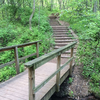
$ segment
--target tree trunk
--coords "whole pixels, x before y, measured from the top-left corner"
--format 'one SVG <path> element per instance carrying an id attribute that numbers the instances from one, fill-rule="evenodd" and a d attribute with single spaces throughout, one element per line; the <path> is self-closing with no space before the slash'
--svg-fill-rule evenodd
<path id="1" fill-rule="evenodd" d="M 53 0 L 51 0 L 51 12 L 53 8 Z"/>
<path id="2" fill-rule="evenodd" d="M 93 8 L 93 12 L 97 12 L 97 0 L 95 0 L 94 7 Z"/>
<path id="3" fill-rule="evenodd" d="M 44 5 L 43 0 L 41 0 L 42 8 Z"/>
<path id="4" fill-rule="evenodd" d="M 63 1 L 63 9 L 65 9 L 65 5 L 64 0 Z"/>
<path id="5" fill-rule="evenodd" d="M 88 5 L 88 1 L 86 0 L 86 10 L 87 12 Z"/>
<path id="6" fill-rule="evenodd" d="M 61 11 L 61 1 L 63 0 L 58 0 L 59 4 L 59 8 Z"/>
<path id="7" fill-rule="evenodd" d="M 100 0 L 99 1 L 99 11 L 100 9 Z"/>
<path id="8" fill-rule="evenodd" d="M 32 30 L 32 26 L 31 23 L 35 10 L 35 0 L 33 0 L 33 10 L 31 16 L 30 14 L 29 23 L 29 29 Z"/>

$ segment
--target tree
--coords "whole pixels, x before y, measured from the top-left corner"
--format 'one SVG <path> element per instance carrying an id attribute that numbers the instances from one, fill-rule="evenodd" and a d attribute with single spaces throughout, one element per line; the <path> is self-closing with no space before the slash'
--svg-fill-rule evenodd
<path id="1" fill-rule="evenodd" d="M 53 8 L 53 0 L 51 0 L 51 11 Z"/>
<path id="2" fill-rule="evenodd" d="M 97 12 L 97 0 L 95 0 L 93 8 L 93 12 Z"/>
<path id="3" fill-rule="evenodd" d="M 61 11 L 61 6 L 62 0 L 58 0 L 59 4 L 59 8 Z"/>
<path id="4" fill-rule="evenodd" d="M 33 0 L 33 10 L 31 16 L 30 14 L 29 23 L 29 29 L 32 30 L 32 26 L 31 23 L 33 16 L 35 12 L 35 0 Z"/>

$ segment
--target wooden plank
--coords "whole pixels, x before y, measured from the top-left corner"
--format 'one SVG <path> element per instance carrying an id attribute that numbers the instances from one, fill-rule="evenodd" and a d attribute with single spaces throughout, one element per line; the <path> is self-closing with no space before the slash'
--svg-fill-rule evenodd
<path id="1" fill-rule="evenodd" d="M 24 64 L 26 67 L 32 67 L 32 65 L 35 69 L 39 67 L 47 62 L 61 54 L 67 50 L 68 50 L 73 47 L 74 47 L 77 42 L 73 42 L 73 43 L 67 45 L 63 47 L 53 51 L 49 53 L 35 59 L 28 62 Z"/>
<path id="2" fill-rule="evenodd" d="M 0 69 L 6 66 L 8 66 L 16 62 L 14 61 L 10 61 L 10 62 L 0 65 Z M 33 53 L 33 54 L 19 58 L 19 61 L 24 60 L 27 58 L 31 57 L 37 54 L 35 53 Z"/>
<path id="3" fill-rule="evenodd" d="M 57 84 L 53 85 L 51 89 L 43 96 L 41 100 L 49 100 L 51 96 L 55 93 L 56 89 L 56 85 Z M 63 81 L 67 78 L 69 74 L 69 70 L 66 70 L 66 73 L 62 74 L 62 77 L 60 79 L 61 85 Z"/>
<path id="4" fill-rule="evenodd" d="M 56 88 L 56 92 L 59 92 L 60 90 L 60 71 L 59 71 L 56 76 L 56 83 L 57 87 Z M 57 70 L 60 69 L 61 60 L 61 56 L 60 54 L 57 58 Z"/>
<path id="5" fill-rule="evenodd" d="M 29 77 L 29 100 L 35 100 L 35 94 L 33 94 L 33 90 L 35 87 L 35 69 L 34 71 L 33 67 L 32 67 L 28 69 Z"/>
<path id="6" fill-rule="evenodd" d="M 14 100 L 16 99 L 16 96 L 25 100 L 29 100 L 28 95 L 28 84 L 24 84 L 19 85 L 20 82 L 23 82 L 23 83 L 25 82 L 25 83 L 27 82 L 28 83 L 28 74 L 26 73 L 27 71 L 24 72 L 19 74 L 11 79 L 6 81 L 6 85 L 5 83 L 2 87 L 1 84 L 3 84 L 2 82 L 0 85 L 0 91 L 3 92 L 5 91 L 7 94 L 11 94 L 13 92 L 14 94 L 13 93 L 14 99 L 12 96 L 11 99 Z M 37 97 L 34 99 L 39 100 L 50 100 L 47 98 L 50 98 L 52 94 L 56 91 L 56 76 L 54 76 L 48 83 L 37 92 L 35 97 Z M 41 77 L 42 77 L 45 79 L 47 78 L 47 75 L 50 75 L 56 71 L 56 64 L 54 63 L 46 63 L 46 64 L 36 69 L 35 72 L 36 77 L 35 80 L 36 84 L 40 84 L 38 82 L 38 80 L 41 80 L 42 83 Z M 61 74 L 60 78 L 61 77 L 63 77 L 63 80 L 62 79 L 62 78 L 60 80 L 61 84 L 62 82 L 63 81 L 69 74 L 69 66 L 66 66 L 66 68 L 65 66 L 63 70 L 62 68 Z M 24 82 L 22 81 L 24 80 L 26 80 L 26 82 L 24 81 Z M 17 95 L 18 93 L 19 95 L 19 96 Z M 25 97 L 22 96 L 26 95 L 25 96 Z M 5 89 L 4 91 L 2 90 Z M 38 77 L 39 75 L 40 77 Z M 13 87 L 12 85 L 13 83 Z M 8 82 L 9 81 L 11 82 Z M 6 92 L 7 91 L 9 92 Z M 11 90 L 11 93 L 10 92 Z"/>
<path id="7" fill-rule="evenodd" d="M 72 76 L 72 66 L 73 60 L 71 60 L 70 65 L 70 74 L 68 75 Z M 72 48 L 71 51 L 71 58 L 73 56 L 73 52 L 74 48 Z"/>
<path id="8" fill-rule="evenodd" d="M 35 41 L 35 42 L 31 42 L 18 45 L 11 46 L 7 47 L 0 48 L 0 52 L 5 51 L 11 50 L 15 48 L 16 47 L 20 48 L 21 47 L 29 46 L 30 45 L 38 43 L 37 42 L 41 42 L 39 41 Z"/>
<path id="9" fill-rule="evenodd" d="M 50 76 L 43 81 L 43 82 L 34 89 L 34 93 L 35 93 L 40 89 L 51 79 L 58 73 L 60 72 L 58 71 L 61 71 L 73 58 L 74 57 L 71 58 L 62 66 Z"/>
<path id="10" fill-rule="evenodd" d="M 18 52 L 18 48 L 16 46 L 14 50 L 15 56 L 16 69 L 17 74 L 21 73 L 20 72 L 19 69 L 19 65 Z"/>
<path id="11" fill-rule="evenodd" d="M 35 53 L 32 54 L 19 58 L 19 61 L 24 60 L 37 54 Z"/>
<path id="12" fill-rule="evenodd" d="M 4 67 L 12 64 L 16 62 L 14 61 L 10 61 L 10 62 L 0 65 L 0 69 Z"/>
<path id="13" fill-rule="evenodd" d="M 39 43 L 37 41 L 36 45 L 36 49 L 37 57 L 39 57 Z"/>

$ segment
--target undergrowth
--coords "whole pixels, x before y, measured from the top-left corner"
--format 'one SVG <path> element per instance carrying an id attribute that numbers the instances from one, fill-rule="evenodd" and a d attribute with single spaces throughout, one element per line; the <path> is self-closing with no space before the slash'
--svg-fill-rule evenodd
<path id="1" fill-rule="evenodd" d="M 31 8 L 27 7 L 18 9 L 18 10 L 15 16 L 13 16 L 13 7 L 6 5 L 2 8 L 3 10 L 4 17 L 0 15 L 1 22 L 0 27 L 0 48 L 8 46 L 12 46 L 14 45 L 26 43 L 41 40 L 41 42 L 39 44 L 39 54 L 40 56 L 44 54 L 45 53 L 50 52 L 51 49 L 54 43 L 54 39 L 52 37 L 52 30 L 49 23 L 48 14 L 49 12 L 45 9 L 40 9 L 40 13 L 37 8 L 36 10 L 32 20 L 32 30 L 29 30 L 29 18 L 31 14 L 32 11 Z M 16 75 L 15 65 L 14 64 L 10 66 L 5 66 L 4 68 L 0 69 L 0 82 L 4 81 L 15 75 Z M 8 62 L 14 60 L 14 51 L 12 50 L 10 51 L 0 52 L 0 65 Z M 19 58 L 36 52 L 36 48 L 35 45 L 31 45 L 33 46 L 28 46 L 23 48 L 19 48 L 18 50 L 18 54 Z M 20 72 L 24 71 L 24 66 L 22 63 L 20 66 Z M 37 56 L 33 56 L 25 60 L 24 62 L 35 58 Z M 0 10 L 1 11 L 1 8 Z"/>
<path id="2" fill-rule="evenodd" d="M 93 93 L 97 96 L 100 97 L 100 16 L 99 12 L 95 13 L 92 12 L 91 9 L 88 9 L 88 11 L 85 10 L 84 5 L 78 4 L 79 7 L 73 8 L 73 10 L 65 10 L 61 11 L 64 12 L 60 15 L 60 19 L 66 21 L 70 23 L 70 28 L 71 28 L 75 31 L 79 38 L 78 39 L 79 41 L 77 53 L 77 63 L 81 63 L 82 65 L 82 71 L 83 69 L 82 75 L 85 75 L 83 76 L 90 80 L 89 85 L 90 85 L 90 89 L 89 91 Z"/>

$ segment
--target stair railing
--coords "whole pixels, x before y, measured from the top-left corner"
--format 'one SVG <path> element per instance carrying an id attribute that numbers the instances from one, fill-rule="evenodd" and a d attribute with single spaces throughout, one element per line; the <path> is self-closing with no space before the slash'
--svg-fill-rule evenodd
<path id="1" fill-rule="evenodd" d="M 16 64 L 16 71 L 18 75 L 20 73 L 19 68 L 19 61 L 20 61 L 33 56 L 36 55 L 37 55 L 38 58 L 39 56 L 39 42 L 41 41 L 37 41 L 35 42 L 31 42 L 18 45 L 11 46 L 7 47 L 0 48 L 0 52 L 2 52 L 10 50 L 14 50 L 15 60 L 13 61 L 7 62 L 9 63 L 2 64 L 0 65 L 0 69 L 6 66 L 10 65 L 14 63 Z M 35 44 L 36 46 L 36 53 L 34 53 L 30 55 L 25 56 L 21 58 L 18 57 L 18 48 L 24 47 L 32 45 Z"/>
<path id="2" fill-rule="evenodd" d="M 73 43 L 67 45 L 51 52 L 35 59 L 28 62 L 24 64 L 26 68 L 27 67 L 28 68 L 29 80 L 29 100 L 35 100 L 35 93 L 40 89 L 52 78 L 56 75 L 56 87 L 57 85 L 56 91 L 58 92 L 60 89 L 60 72 L 69 62 L 70 64 L 70 69 L 69 74 L 71 77 L 72 73 L 72 69 L 73 57 L 74 59 L 73 54 L 73 49 L 77 42 L 73 42 Z M 39 85 L 36 87 L 35 86 L 35 69 L 39 68 L 41 66 L 47 62 L 53 59 L 54 58 L 57 57 L 57 70 L 50 76 L 46 79 Z M 61 66 L 60 61 L 61 63 L 61 54 L 66 51 L 68 50 L 71 49 L 71 54 L 70 58 L 65 64 Z"/>

